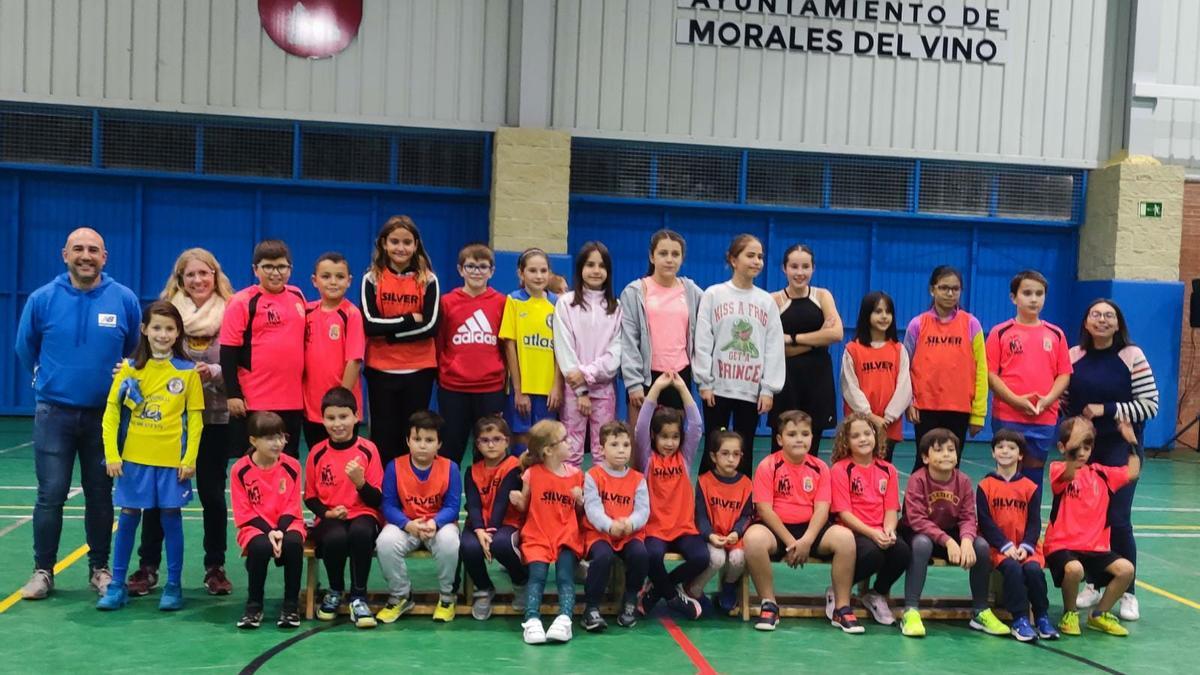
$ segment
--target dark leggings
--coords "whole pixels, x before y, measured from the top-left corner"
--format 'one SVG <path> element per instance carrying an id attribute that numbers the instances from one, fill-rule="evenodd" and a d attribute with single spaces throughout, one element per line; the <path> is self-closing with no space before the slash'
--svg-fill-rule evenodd
<path id="1" fill-rule="evenodd" d="M 911 559 L 911 552 L 909 546 L 902 538 L 898 538 L 895 544 L 887 549 L 881 549 L 873 540 L 859 533 L 854 534 L 857 551 L 854 576 L 855 583 L 871 578 L 872 574 L 877 575 L 872 589 L 885 597 L 889 595 L 892 586 L 906 571 Z"/>
<path id="2" fill-rule="evenodd" d="M 503 390 L 493 392 L 473 393 L 451 391 L 438 387 L 437 398 L 439 411 L 445 421 L 441 436 L 442 446 L 438 453 L 461 466 L 468 441 L 472 434 L 476 423 L 480 418 L 490 415 L 502 416 L 506 406 L 506 396 Z M 478 458 L 478 450 L 473 457 Z"/>
<path id="3" fill-rule="evenodd" d="M 323 560 L 331 590 L 341 592 L 346 589 L 344 575 L 347 556 L 350 560 L 350 573 L 351 579 L 350 594 L 352 598 L 365 598 L 368 578 L 372 564 L 376 538 L 379 532 L 379 525 L 375 518 L 369 515 L 361 515 L 349 520 L 323 519 L 311 530 L 311 536 L 317 544 L 319 557 Z"/>
<path id="4" fill-rule="evenodd" d="M 271 561 L 284 567 L 284 584 L 283 607 L 294 610 L 298 605 L 303 559 L 303 540 L 300 534 L 294 531 L 286 531 L 284 535 L 281 555 L 279 559 L 274 558 L 271 544 L 266 534 L 257 535 L 247 543 L 245 550 L 248 576 L 248 605 L 262 609 L 268 565 Z"/>
<path id="5" fill-rule="evenodd" d="M 229 428 L 227 424 L 204 425 L 198 452 L 196 468 L 196 491 L 202 506 L 204 562 L 205 567 L 224 565 L 226 556 L 228 512 L 225 495 L 228 467 Z M 140 544 L 138 551 L 141 566 L 157 568 L 161 565 L 164 535 L 158 509 L 145 509 L 142 521 Z"/>
<path id="6" fill-rule="evenodd" d="M 648 557 L 647 573 L 654 587 L 655 594 L 661 598 L 674 597 L 676 585 L 687 585 L 709 566 L 709 553 L 706 541 L 698 534 L 690 534 L 668 541 L 654 537 L 646 537 L 645 546 Z M 667 552 L 679 553 L 685 559 L 669 573 L 666 571 L 664 557 Z"/>
<path id="7" fill-rule="evenodd" d="M 969 413 L 961 412 L 929 410 L 920 410 L 920 423 L 914 425 L 915 441 L 919 447 L 920 440 L 927 432 L 935 428 L 945 428 L 952 432 L 958 439 L 958 460 L 960 464 L 963 446 L 968 437 Z M 919 451 L 916 451 L 912 472 L 914 473 L 924 465 Z"/>
<path id="8" fill-rule="evenodd" d="M 586 606 L 590 608 L 597 607 L 602 602 L 608 583 L 613 557 L 620 557 L 625 567 L 625 586 L 622 604 L 633 603 L 646 578 L 648 567 L 648 554 L 646 545 L 640 540 L 628 540 L 620 551 L 614 551 L 609 543 L 603 540 L 594 542 L 588 552 L 589 563 L 585 587 L 585 596 Z"/>
<path id="9" fill-rule="evenodd" d="M 528 570 L 521 560 L 515 541 L 517 529 L 509 525 L 503 525 L 493 533 L 490 549 L 491 556 L 506 569 L 514 586 L 524 586 L 528 581 L 529 575 Z M 464 568 L 478 590 L 486 591 L 495 589 L 488 573 L 487 564 L 482 545 L 473 530 L 465 529 L 462 533 L 459 552 Z"/>
<path id="10" fill-rule="evenodd" d="M 743 453 L 738 468 L 743 475 L 749 476 L 753 475 L 754 462 L 753 455 L 754 440 L 759 418 L 757 402 L 749 402 L 715 395 L 715 406 L 704 406 L 704 431 L 706 440 L 713 432 L 723 428 L 730 428 L 741 436 Z M 708 452 L 702 452 L 699 472 L 702 474 L 712 469 L 712 461 Z M 707 445 L 702 438 L 701 449 Z M 732 416 L 732 425 L 729 424 Z"/>
<path id="11" fill-rule="evenodd" d="M 684 407 L 680 393 L 673 387 L 669 387 L 660 392 L 657 402 L 658 405 L 674 408 L 683 411 Z M 693 387 L 693 380 L 691 366 L 689 365 L 678 373 L 689 390 Z M 652 370 L 650 382 L 652 384 L 664 372 Z M 645 388 L 648 392 L 649 385 Z"/>
<path id="12" fill-rule="evenodd" d="M 946 555 L 945 548 L 934 543 L 930 537 L 924 534 L 912 533 L 910 545 L 911 559 L 905 579 L 905 608 L 915 609 L 919 607 L 919 603 L 924 587 L 931 558 L 936 554 L 941 557 Z M 969 583 L 974 611 L 979 612 L 988 608 L 988 587 L 992 570 L 989 545 L 983 537 L 977 536 L 972 543 L 976 557 L 976 563 L 969 570 Z M 957 532 L 950 535 L 957 539 Z"/>
<path id="13" fill-rule="evenodd" d="M 367 368 L 363 371 L 367 385 L 370 416 L 370 436 L 380 453 L 382 465 L 386 466 L 396 457 L 408 454 L 407 438 L 410 417 L 413 413 L 429 408 L 437 369 L 430 368 L 402 374 L 390 373 Z"/>
<path id="14" fill-rule="evenodd" d="M 558 594 L 559 614 L 570 617 L 573 615 L 575 603 L 575 589 L 574 574 L 578 560 L 574 551 L 566 548 L 561 548 L 554 564 Z M 540 610 L 546 582 L 549 575 L 549 563 L 532 561 L 529 565 L 529 580 L 526 590 L 526 608 L 524 616 L 526 620 L 540 617 Z"/>
<path id="15" fill-rule="evenodd" d="M 1035 618 L 1048 615 L 1048 587 L 1042 567 L 1036 561 L 1028 561 L 1023 564 L 1011 558 L 1005 558 L 997 568 L 1003 577 L 1004 606 L 1014 617 L 1025 616 L 1032 607 Z"/>

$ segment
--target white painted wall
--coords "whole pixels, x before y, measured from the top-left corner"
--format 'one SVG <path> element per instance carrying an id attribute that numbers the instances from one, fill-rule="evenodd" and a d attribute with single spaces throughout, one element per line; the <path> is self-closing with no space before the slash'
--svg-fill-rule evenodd
<path id="1" fill-rule="evenodd" d="M 1182 165 L 1194 173 L 1200 173 L 1200 54 L 1196 39 L 1200 31 L 1200 3 L 1193 0 L 1139 0 L 1137 34 L 1138 45 L 1134 66 L 1130 151 L 1136 154 L 1150 154 L 1165 162 Z"/>
<path id="2" fill-rule="evenodd" d="M 254 0 L 0 0 L 0 99 L 267 116 L 446 127 L 491 128 L 505 121 L 509 0 L 365 0 L 360 34 L 345 51 L 331 59 L 309 60 L 292 56 L 279 49 L 262 30 Z"/>
<path id="3" fill-rule="evenodd" d="M 675 44 L 676 20 L 696 16 L 747 21 L 753 14 L 678 8 L 676 0 L 558 0 L 552 124 L 588 135 L 850 153 L 912 155 L 1093 167 L 1122 146 L 1131 6 L 1130 0 L 967 0 L 972 6 L 1001 9 L 1006 18 L 1008 55 L 1003 65 Z M 851 31 L 868 23 L 771 17 L 794 25 L 839 25 Z M 941 34 L 962 36 L 981 32 L 943 26 Z"/>

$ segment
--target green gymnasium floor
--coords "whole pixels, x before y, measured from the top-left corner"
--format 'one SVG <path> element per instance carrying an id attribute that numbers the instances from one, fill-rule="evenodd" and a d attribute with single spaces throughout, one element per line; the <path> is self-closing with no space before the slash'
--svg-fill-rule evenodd
<path id="1" fill-rule="evenodd" d="M 67 505 L 56 591 L 48 601 L 22 602 L 16 592 L 30 572 L 32 529 L 29 523 L 35 484 L 28 418 L 0 418 L 0 635 L 4 641 L 0 672 L 43 673 L 88 671 L 105 673 L 220 672 L 373 672 L 395 667 L 428 668 L 440 673 L 499 671 L 671 673 L 680 672 L 766 672 L 800 669 L 848 673 L 869 672 L 1101 671 L 1112 673 L 1195 673 L 1200 659 L 1200 576 L 1195 561 L 1200 551 L 1200 455 L 1185 450 L 1147 463 L 1135 505 L 1140 559 L 1139 575 L 1142 621 L 1130 624 L 1130 638 L 1112 638 L 1085 629 L 1085 636 L 1032 646 L 975 633 L 961 623 L 930 621 L 925 640 L 903 639 L 897 630 L 869 623 L 865 636 L 845 636 L 822 620 L 785 619 L 775 633 L 760 633 L 737 620 L 715 619 L 676 625 L 661 614 L 628 631 L 614 626 L 600 636 L 587 635 L 578 625 L 571 644 L 528 647 L 521 642 L 518 618 L 497 617 L 483 624 L 463 615 L 446 626 L 433 624 L 428 617 L 405 617 L 395 624 L 363 632 L 343 623 L 306 622 L 300 629 L 286 633 L 267 623 L 259 631 L 243 632 L 233 627 L 244 601 L 245 572 L 239 566 L 231 528 L 229 573 L 235 584 L 234 596 L 213 599 L 202 592 L 199 507 L 184 510 L 188 549 L 184 572 L 187 609 L 172 615 L 158 613 L 156 596 L 137 599 L 124 611 L 106 615 L 92 608 L 97 596 L 87 588 L 83 550 L 82 495 L 72 496 Z M 826 567 L 779 574 L 781 591 L 820 594 L 828 582 Z M 965 596 L 966 576 L 956 569 L 933 569 L 926 594 Z M 963 466 L 976 479 L 986 472 L 990 458 L 986 445 L 972 444 Z M 434 588 L 431 560 L 412 562 L 415 588 Z M 283 581 L 274 569 L 268 579 L 268 621 Z M 911 467 L 912 444 L 900 447 L 897 466 Z M 1058 615 L 1062 603 L 1052 588 L 1052 615 Z M 378 567 L 372 573 L 372 589 L 382 586 Z M 493 575 L 504 590 L 503 573 Z"/>

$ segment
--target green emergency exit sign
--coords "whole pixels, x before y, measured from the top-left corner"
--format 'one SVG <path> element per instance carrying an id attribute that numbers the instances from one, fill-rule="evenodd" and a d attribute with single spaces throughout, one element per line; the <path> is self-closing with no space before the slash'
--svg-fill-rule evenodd
<path id="1" fill-rule="evenodd" d="M 1148 202 L 1144 201 L 1139 203 L 1139 216 L 1147 218 L 1162 218 L 1162 202 Z"/>

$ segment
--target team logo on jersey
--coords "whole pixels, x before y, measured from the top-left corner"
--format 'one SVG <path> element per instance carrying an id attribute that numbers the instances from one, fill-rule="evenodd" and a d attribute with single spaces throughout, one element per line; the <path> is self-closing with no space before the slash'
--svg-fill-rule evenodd
<path id="1" fill-rule="evenodd" d="M 1053 351 L 1053 345 L 1051 339 L 1048 337 L 1044 337 L 1042 345 L 1044 351 L 1049 352 Z"/>
<path id="2" fill-rule="evenodd" d="M 168 382 L 166 387 L 169 393 L 177 395 L 183 392 L 184 388 L 184 383 L 182 379 L 178 377 L 173 377 Z"/>
<path id="3" fill-rule="evenodd" d="M 138 416 L 141 419 L 150 420 L 156 422 L 162 422 L 162 413 L 160 407 L 157 403 L 152 403 L 144 406 Z"/>
<path id="4" fill-rule="evenodd" d="M 286 493 L 287 489 L 287 483 L 286 479 L 281 478 L 279 482 L 279 487 L 278 492 L 282 495 Z"/>
<path id="5" fill-rule="evenodd" d="M 802 483 L 802 487 L 805 493 L 809 493 L 813 492 L 814 488 L 814 482 L 812 476 L 805 476 Z"/>
<path id="6" fill-rule="evenodd" d="M 261 490 L 256 482 L 255 484 L 247 485 L 246 488 L 247 497 L 251 504 L 256 505 L 260 505 L 262 500 Z"/>
<path id="7" fill-rule="evenodd" d="M 888 478 L 881 478 L 878 482 L 878 489 L 880 494 L 885 494 L 887 490 L 888 484 Z"/>
<path id="8" fill-rule="evenodd" d="M 854 476 L 851 481 L 850 489 L 852 494 L 856 496 L 862 496 L 865 492 L 863 480 L 860 476 Z"/>
<path id="9" fill-rule="evenodd" d="M 266 307 L 265 313 L 267 324 L 271 326 L 277 326 L 282 324 L 282 318 L 277 308 L 273 306 Z"/>
<path id="10" fill-rule="evenodd" d="M 477 309 L 457 329 L 451 340 L 454 345 L 482 344 L 494 346 L 498 343 L 494 330 L 482 309 Z"/>
<path id="11" fill-rule="evenodd" d="M 341 335 L 341 328 L 338 324 L 333 324 L 329 326 L 328 336 L 330 340 L 339 340 Z"/>
<path id="12" fill-rule="evenodd" d="M 1011 336 L 1008 341 L 1008 349 L 1011 354 L 1023 354 L 1023 345 L 1020 336 Z"/>
<path id="13" fill-rule="evenodd" d="M 331 466 L 327 464 L 320 469 L 319 481 L 321 485 L 327 487 L 332 487 L 335 483 L 335 477 Z"/>
<path id="14" fill-rule="evenodd" d="M 776 486 L 776 494 L 781 495 L 788 495 L 792 494 L 792 485 L 790 479 L 785 476 L 778 478 Z"/>

